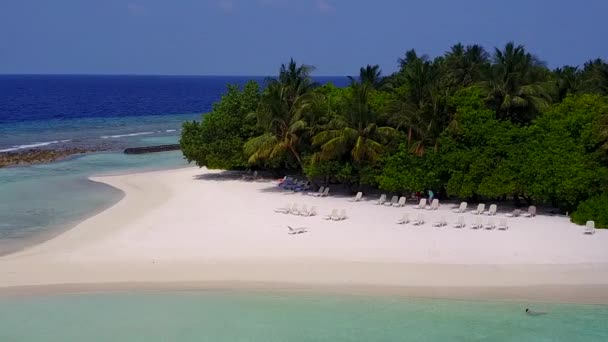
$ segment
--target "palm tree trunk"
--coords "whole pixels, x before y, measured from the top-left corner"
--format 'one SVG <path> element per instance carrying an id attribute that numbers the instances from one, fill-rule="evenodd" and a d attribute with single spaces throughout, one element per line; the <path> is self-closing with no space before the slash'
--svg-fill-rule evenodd
<path id="1" fill-rule="evenodd" d="M 293 146 L 290 146 L 289 149 L 292 153 L 298 162 L 302 171 L 304 168 L 303 162 L 302 161 L 300 157 L 298 152 L 297 152 Z"/>

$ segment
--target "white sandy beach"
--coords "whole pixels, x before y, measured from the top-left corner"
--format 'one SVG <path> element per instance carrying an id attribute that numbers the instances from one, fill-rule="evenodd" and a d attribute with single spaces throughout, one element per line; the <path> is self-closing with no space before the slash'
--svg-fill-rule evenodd
<path id="1" fill-rule="evenodd" d="M 508 231 L 461 229 L 453 228 L 457 215 L 451 212 L 453 205 L 444 205 L 437 211 L 423 211 L 428 223 L 419 227 L 395 224 L 403 212 L 418 213 L 410 201 L 405 209 L 373 205 L 372 201 L 353 203 L 342 197 L 317 198 L 300 194 L 286 193 L 270 182 L 247 182 L 203 169 L 186 168 L 175 170 L 94 178 L 124 191 L 127 195 L 119 203 L 51 240 L 18 253 L 0 257 L 0 289 L 43 285 L 50 286 L 98 285 L 107 288 L 115 284 L 142 284 L 170 287 L 175 284 L 278 284 L 282 286 L 336 286 L 402 288 L 426 296 L 482 297 L 481 293 L 508 299 L 514 299 L 608 303 L 608 231 L 599 231 L 593 236 L 583 235 L 583 228 L 570 223 L 567 217 L 540 215 L 534 218 L 513 218 Z M 318 206 L 320 215 L 308 218 L 274 213 L 273 209 L 292 202 Z M 326 221 L 321 218 L 333 208 L 347 208 L 348 219 L 340 222 Z M 309 232 L 301 235 L 288 235 L 286 225 L 309 227 Z M 444 214 L 448 216 L 449 227 L 437 228 L 430 224 Z M 466 213 L 467 223 L 472 223 L 475 216 Z"/>

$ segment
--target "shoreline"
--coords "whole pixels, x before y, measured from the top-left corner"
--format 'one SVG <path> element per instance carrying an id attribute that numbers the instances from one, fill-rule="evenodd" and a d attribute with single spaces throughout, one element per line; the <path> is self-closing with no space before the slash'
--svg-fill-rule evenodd
<path id="1" fill-rule="evenodd" d="M 565 224 L 563 218 L 549 217 L 519 220 L 527 227 L 513 227 L 512 232 L 479 232 L 446 228 L 398 228 L 390 215 L 398 216 L 399 209 L 377 207 L 367 203 L 353 204 L 338 196 L 328 199 L 297 197 L 302 201 L 315 201 L 325 210 L 335 205 L 358 205 L 352 215 L 363 214 L 340 223 L 323 221 L 318 218 L 298 218 L 273 213 L 272 208 L 294 199 L 276 190 L 270 183 L 244 182 L 221 173 L 187 167 L 167 170 L 89 178 L 124 191 L 125 196 L 115 204 L 46 242 L 0 258 L 0 295 L 85 291 L 99 292 L 185 289 L 202 290 L 216 288 L 242 290 L 259 289 L 272 292 L 276 290 L 333 292 L 342 294 L 363 293 L 412 297 L 528 301 L 558 303 L 608 304 L 608 253 L 601 248 L 608 235 L 601 231 L 589 240 L 574 241 L 583 235 L 572 235 L 568 244 L 560 245 L 562 240 L 551 240 L 540 227 L 547 222 Z M 292 221 L 313 226 L 316 230 L 301 236 L 288 236 L 283 225 Z M 531 243 L 537 240 L 545 245 L 539 250 L 517 247 L 520 240 Z M 547 227 L 559 234 L 561 228 Z M 520 253 L 532 253 L 534 260 Z M 376 213 L 382 217 L 366 217 Z"/>

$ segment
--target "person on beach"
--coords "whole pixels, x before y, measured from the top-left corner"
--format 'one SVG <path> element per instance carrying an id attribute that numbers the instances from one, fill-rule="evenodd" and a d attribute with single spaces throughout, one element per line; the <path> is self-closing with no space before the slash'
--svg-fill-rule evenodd
<path id="1" fill-rule="evenodd" d="M 433 191 L 431 190 L 427 190 L 428 196 L 428 201 L 431 202 L 433 201 L 434 195 Z"/>

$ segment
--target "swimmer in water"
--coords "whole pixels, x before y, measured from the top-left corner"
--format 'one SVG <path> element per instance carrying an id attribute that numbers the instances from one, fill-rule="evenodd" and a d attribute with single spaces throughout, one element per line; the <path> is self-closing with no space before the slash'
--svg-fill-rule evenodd
<path id="1" fill-rule="evenodd" d="M 525 313 L 532 316 L 543 315 L 548 314 L 545 312 L 539 312 L 533 311 L 528 308 L 526 308 L 525 311 Z"/>

